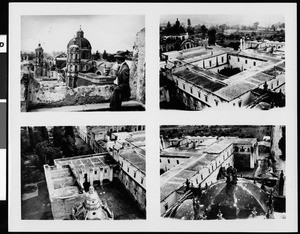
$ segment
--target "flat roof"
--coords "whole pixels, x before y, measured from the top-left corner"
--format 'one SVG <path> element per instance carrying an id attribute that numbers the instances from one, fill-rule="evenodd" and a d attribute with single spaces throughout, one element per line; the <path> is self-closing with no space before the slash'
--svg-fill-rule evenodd
<path id="1" fill-rule="evenodd" d="M 205 152 L 210 153 L 220 153 L 230 146 L 235 140 L 237 138 L 227 138 L 223 139 L 213 144 L 206 149 Z"/>
<path id="2" fill-rule="evenodd" d="M 183 70 L 175 72 L 174 75 L 187 81 L 193 84 L 210 91 L 210 92 L 214 92 L 226 86 L 226 84 L 221 83 L 217 81 L 213 81 L 212 79 L 208 78 L 203 75 L 199 73 L 196 73 L 186 69 L 187 70 Z"/>
<path id="3" fill-rule="evenodd" d="M 257 87 L 257 85 L 244 81 L 240 81 L 240 82 L 230 85 L 218 90 L 215 94 L 224 99 L 228 101 L 230 101 L 242 95 L 248 91 L 250 91 L 255 88 Z"/>
<path id="4" fill-rule="evenodd" d="M 255 138 L 237 138 L 234 143 L 237 144 L 252 144 L 256 142 L 258 140 Z"/>
<path id="5" fill-rule="evenodd" d="M 268 81 L 274 79 L 275 77 L 268 74 L 266 74 L 262 72 L 257 74 L 256 74 L 246 79 L 248 81 L 253 81 L 255 84 L 255 82 L 260 84 L 266 82 L 264 81 Z"/>
<path id="6" fill-rule="evenodd" d="M 137 153 L 126 151 L 125 152 L 121 151 L 119 154 L 119 156 L 130 162 L 131 164 L 135 166 L 139 169 L 145 173 L 146 167 L 145 157 L 143 157 L 137 154 Z"/>

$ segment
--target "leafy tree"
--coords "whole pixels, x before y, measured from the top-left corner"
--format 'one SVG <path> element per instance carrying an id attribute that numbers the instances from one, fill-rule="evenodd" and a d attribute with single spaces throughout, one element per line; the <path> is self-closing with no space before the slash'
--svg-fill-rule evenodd
<path id="1" fill-rule="evenodd" d="M 200 28 L 200 32 L 201 32 L 203 37 L 205 37 L 207 32 L 208 32 L 208 30 L 205 25 L 202 25 Z"/>
<path id="2" fill-rule="evenodd" d="M 208 43 L 211 45 L 215 45 L 216 39 L 216 29 L 212 27 L 212 28 L 209 29 L 207 33 L 208 33 Z"/>
<path id="3" fill-rule="evenodd" d="M 64 128 L 60 126 L 54 126 L 52 132 L 53 130 L 53 144 L 55 147 L 59 147 L 63 144 L 62 143 L 64 136 Z"/>
<path id="4" fill-rule="evenodd" d="M 40 169 L 42 168 L 44 164 L 48 164 L 53 165 L 54 163 L 54 161 L 53 160 L 57 158 L 61 158 L 62 156 L 59 148 L 53 146 L 50 142 L 44 141 L 45 142 L 41 142 L 36 145 L 36 153 L 39 157 L 37 164 L 37 165 Z"/>
<path id="5" fill-rule="evenodd" d="M 108 54 L 107 54 L 106 50 L 104 50 L 102 55 L 102 59 L 106 60 L 108 58 Z"/>
<path id="6" fill-rule="evenodd" d="M 253 28 L 256 29 L 258 28 L 259 22 L 255 22 L 254 24 L 253 22 Z"/>

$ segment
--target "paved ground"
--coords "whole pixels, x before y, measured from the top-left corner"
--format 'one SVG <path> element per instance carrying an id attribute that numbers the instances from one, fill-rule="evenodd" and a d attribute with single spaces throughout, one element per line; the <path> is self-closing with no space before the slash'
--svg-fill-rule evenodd
<path id="1" fill-rule="evenodd" d="M 102 200 L 107 203 L 107 204 L 110 209 L 114 214 L 114 219 L 118 220 L 131 219 L 143 219 L 147 218 L 145 216 L 138 207 L 134 200 L 129 196 L 127 191 L 125 189 L 120 182 L 116 181 L 114 182 L 105 184 L 103 190 L 96 189 L 98 192 L 101 199 Z"/>
<path id="2" fill-rule="evenodd" d="M 145 219 L 145 216 L 134 201 L 128 194 L 127 192 L 119 182 L 114 182 L 105 184 L 103 190 L 96 189 L 98 192 L 101 199 L 106 202 L 108 206 L 113 213 L 116 220 L 133 219 Z M 21 202 L 22 211 L 22 219 L 29 220 L 46 220 L 53 219 L 50 203 L 48 196 L 48 192 L 46 184 L 42 183 L 39 187 L 39 194 L 37 197 L 31 198 Z"/>

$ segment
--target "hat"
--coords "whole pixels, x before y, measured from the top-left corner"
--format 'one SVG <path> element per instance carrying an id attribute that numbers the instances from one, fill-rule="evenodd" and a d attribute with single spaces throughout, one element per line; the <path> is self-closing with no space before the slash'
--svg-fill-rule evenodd
<path id="1" fill-rule="evenodd" d="M 126 58 L 126 55 L 127 53 L 123 51 L 119 51 L 113 56 L 116 58 Z"/>

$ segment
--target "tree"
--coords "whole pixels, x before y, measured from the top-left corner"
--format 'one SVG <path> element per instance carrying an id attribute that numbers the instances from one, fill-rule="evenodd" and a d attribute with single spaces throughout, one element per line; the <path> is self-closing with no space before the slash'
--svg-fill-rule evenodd
<path id="1" fill-rule="evenodd" d="M 34 136 L 33 128 L 31 127 L 27 127 L 29 137 L 31 148 L 34 149 L 36 144 L 36 142 Z"/>
<path id="2" fill-rule="evenodd" d="M 200 32 L 201 32 L 203 37 L 205 37 L 208 30 L 205 25 L 202 25 L 200 28 Z"/>
<path id="3" fill-rule="evenodd" d="M 224 32 L 227 27 L 227 25 L 225 24 L 221 24 L 223 25 L 219 25 L 219 28 L 222 33 L 224 33 Z"/>
<path id="4" fill-rule="evenodd" d="M 212 27 L 212 28 L 209 29 L 207 33 L 208 33 L 208 41 L 209 45 L 215 45 L 216 39 L 216 29 Z"/>
<path id="5" fill-rule="evenodd" d="M 273 24 L 271 27 L 272 31 L 276 31 L 276 26 Z"/>
<path id="6" fill-rule="evenodd" d="M 64 136 L 64 128 L 60 126 L 54 126 L 52 132 L 53 130 L 53 145 L 56 147 L 61 147 Z"/>
<path id="7" fill-rule="evenodd" d="M 256 29 L 258 29 L 259 22 L 254 22 L 253 24 L 253 28 Z"/>
<path id="8" fill-rule="evenodd" d="M 39 127 L 39 130 L 41 134 L 41 136 L 44 142 L 45 141 L 49 141 L 49 137 L 47 128 L 44 126 L 43 127 Z"/>
<path id="9" fill-rule="evenodd" d="M 189 19 L 187 19 L 187 23 L 188 27 L 191 27 L 191 20 Z"/>
<path id="10" fill-rule="evenodd" d="M 108 58 L 108 54 L 107 54 L 106 50 L 104 50 L 102 55 L 102 59 L 106 59 L 105 60 Z"/>
<path id="11" fill-rule="evenodd" d="M 75 139 L 75 137 L 74 128 L 71 126 L 66 126 L 65 128 L 65 132 L 64 136 L 66 137 L 70 136 L 71 138 Z"/>
<path id="12" fill-rule="evenodd" d="M 50 142 L 44 141 L 45 142 L 41 142 L 36 145 L 36 153 L 39 157 L 38 160 L 37 165 L 41 170 L 44 164 L 48 164 L 53 165 L 54 163 L 54 161 L 53 160 L 57 158 L 61 158 L 62 156 L 59 148 L 53 146 Z"/>

